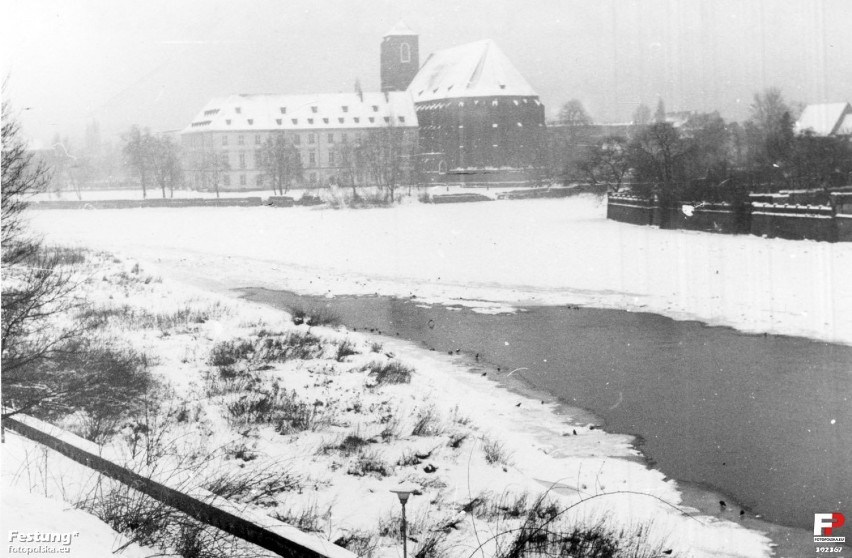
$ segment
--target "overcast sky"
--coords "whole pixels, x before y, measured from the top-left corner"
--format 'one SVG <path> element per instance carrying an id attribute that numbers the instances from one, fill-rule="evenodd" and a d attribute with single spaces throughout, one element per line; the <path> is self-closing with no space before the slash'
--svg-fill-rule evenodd
<path id="1" fill-rule="evenodd" d="M 299 93 L 351 91 L 357 77 L 366 90 L 379 90 L 379 45 L 383 34 L 401 19 L 420 35 L 421 62 L 434 50 L 485 38 L 493 39 L 540 95 L 550 115 L 571 97 L 580 99 L 597 122 L 628 121 L 639 102 L 653 107 L 661 96 L 668 110 L 719 110 L 727 119 L 745 119 L 754 92 L 778 85 L 788 100 L 801 102 L 852 101 L 852 0 L 263 0 L 145 0 L 2 0 L 3 72 L 10 74 L 9 94 L 29 134 L 46 143 L 54 134 L 79 136 L 90 119 L 97 119 L 105 132 L 118 132 L 135 123 L 157 130 L 183 128 L 210 97 L 235 93 Z"/>

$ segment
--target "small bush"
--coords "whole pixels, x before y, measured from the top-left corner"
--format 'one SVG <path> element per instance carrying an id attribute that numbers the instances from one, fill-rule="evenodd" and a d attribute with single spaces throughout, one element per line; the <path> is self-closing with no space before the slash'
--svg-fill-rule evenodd
<path id="1" fill-rule="evenodd" d="M 43 255 L 52 261 L 57 265 L 66 266 L 74 266 L 82 264 L 86 262 L 88 250 L 81 248 L 60 246 L 56 245 L 50 246 L 42 246 Z"/>
<path id="2" fill-rule="evenodd" d="M 346 357 L 358 354 L 357 348 L 356 344 L 349 340 L 350 339 L 346 339 L 337 345 L 335 358 L 338 362 L 342 362 Z"/>
<path id="3" fill-rule="evenodd" d="M 414 550 L 413 558 L 441 558 L 447 554 L 447 534 L 441 530 L 434 529 L 426 533 L 426 535 L 421 537 L 420 540 Z"/>
<path id="4" fill-rule="evenodd" d="M 381 353 L 383 349 L 383 347 L 382 343 L 378 342 L 372 342 L 370 346 L 370 348 L 371 352 L 376 353 Z"/>
<path id="5" fill-rule="evenodd" d="M 204 488 L 223 498 L 247 504 L 268 505 L 274 504 L 276 497 L 281 493 L 301 490 L 303 486 L 301 478 L 277 465 L 252 469 L 246 468 L 220 473 L 202 484 Z"/>
<path id="6" fill-rule="evenodd" d="M 383 460 L 378 452 L 373 451 L 359 454 L 357 460 L 350 465 L 347 473 L 354 476 L 363 476 L 372 475 L 380 477 L 386 477 L 392 474 L 392 468 Z"/>
<path id="7" fill-rule="evenodd" d="M 415 466 L 420 464 L 421 460 L 417 457 L 413 451 L 409 450 L 405 450 L 401 456 L 397 461 L 397 466 Z"/>
<path id="8" fill-rule="evenodd" d="M 323 529 L 320 523 L 322 517 L 316 501 L 300 509 L 291 508 L 285 511 L 277 511 L 272 515 L 275 519 L 307 532 L 322 532 Z"/>
<path id="9" fill-rule="evenodd" d="M 361 371 L 369 371 L 369 375 L 374 381 L 374 386 L 379 386 L 389 384 L 395 384 L 410 383 L 413 369 L 404 365 L 395 359 L 384 363 L 378 362 L 370 363 L 363 367 Z"/>
<path id="10" fill-rule="evenodd" d="M 411 434 L 415 436 L 439 436 L 444 430 L 440 416 L 434 406 L 429 406 L 419 411 L 413 428 Z"/>
<path id="11" fill-rule="evenodd" d="M 372 558 L 379 544 L 377 534 L 364 531 L 354 531 L 335 539 L 334 544 L 348 550 L 357 556 L 364 558 Z"/>
<path id="12" fill-rule="evenodd" d="M 510 464 L 509 459 L 511 454 L 505 447 L 505 445 L 497 440 L 485 437 L 483 439 L 483 449 L 487 463 L 492 465 L 499 464 L 506 466 Z"/>
<path id="13" fill-rule="evenodd" d="M 450 435 L 450 439 L 448 441 L 447 446 L 453 449 L 458 449 L 461 445 L 468 437 L 468 433 L 455 432 Z"/>
<path id="14" fill-rule="evenodd" d="M 209 364 L 219 367 L 230 367 L 241 361 L 248 359 L 255 353 L 255 348 L 253 343 L 247 340 L 238 339 L 219 342 L 211 350 L 209 360 Z"/>
<path id="15" fill-rule="evenodd" d="M 280 399 L 276 407 L 274 421 L 275 430 L 281 434 L 288 434 L 305 431 L 315 431 L 327 425 L 330 420 L 326 406 L 321 402 L 317 401 L 312 404 L 300 400 L 294 390 L 288 394 L 284 394 Z"/>
<path id="16" fill-rule="evenodd" d="M 363 447 L 368 446 L 371 442 L 361 437 L 357 432 L 348 435 L 335 447 L 345 455 L 349 455 L 360 452 Z"/>

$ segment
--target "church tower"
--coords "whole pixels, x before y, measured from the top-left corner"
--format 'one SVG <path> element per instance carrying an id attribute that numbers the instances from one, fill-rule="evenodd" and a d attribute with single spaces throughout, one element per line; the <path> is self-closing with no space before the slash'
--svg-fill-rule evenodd
<path id="1" fill-rule="evenodd" d="M 405 91 L 419 70 L 419 42 L 418 35 L 409 29 L 401 20 L 383 37 L 381 48 L 381 92 L 398 91 Z"/>

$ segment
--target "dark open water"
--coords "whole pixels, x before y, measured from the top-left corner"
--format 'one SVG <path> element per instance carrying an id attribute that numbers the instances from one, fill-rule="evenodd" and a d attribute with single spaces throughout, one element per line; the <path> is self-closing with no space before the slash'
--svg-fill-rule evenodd
<path id="1" fill-rule="evenodd" d="M 655 467 L 674 479 L 699 484 L 722 492 L 739 505 L 773 523 L 812 530 L 814 512 L 842 511 L 852 518 L 852 347 L 783 336 L 747 335 L 728 328 L 705 326 L 697 322 L 676 321 L 659 315 L 610 310 L 561 307 L 532 307 L 515 314 L 487 315 L 464 309 L 436 306 L 423 309 L 416 300 L 370 297 L 311 298 L 278 291 L 245 289 L 246 298 L 284 308 L 296 306 L 327 306 L 349 328 L 378 330 L 444 352 L 458 349 L 506 372 L 523 367 L 515 373 L 533 387 L 551 393 L 567 405 L 591 411 L 608 431 L 638 435 L 640 448 Z"/>

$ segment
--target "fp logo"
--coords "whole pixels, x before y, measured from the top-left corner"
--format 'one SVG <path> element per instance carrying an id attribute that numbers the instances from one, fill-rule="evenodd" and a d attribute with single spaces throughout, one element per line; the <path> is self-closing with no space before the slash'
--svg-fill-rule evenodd
<path id="1" fill-rule="evenodd" d="M 845 537 L 833 537 L 834 530 L 842 527 L 845 523 L 845 518 L 843 514 L 836 512 L 834 513 L 818 513 L 814 514 L 814 526 L 813 533 L 815 542 L 845 542 Z"/>

